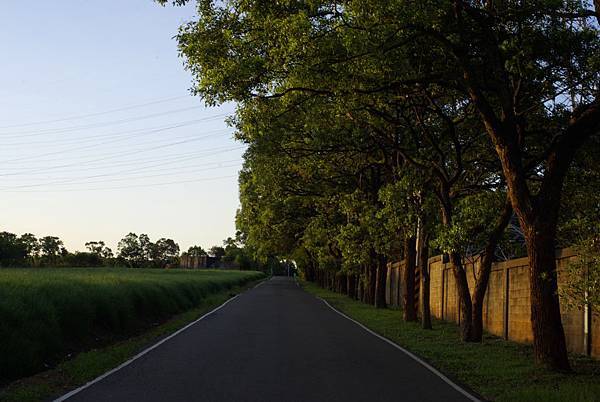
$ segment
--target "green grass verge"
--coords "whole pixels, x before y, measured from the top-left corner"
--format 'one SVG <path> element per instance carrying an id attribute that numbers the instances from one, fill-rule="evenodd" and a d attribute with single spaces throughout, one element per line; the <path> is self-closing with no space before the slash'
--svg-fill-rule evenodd
<path id="1" fill-rule="evenodd" d="M 47 268 L 43 269 L 0 269 L 0 386 L 10 380 L 27 376 L 56 365 L 66 356 L 125 338 L 177 314 L 202 305 L 208 296 L 263 277 L 263 273 L 253 272 L 204 270 L 114 269 L 101 268 L 85 269 L 80 268 L 58 269 Z"/>
<path id="2" fill-rule="evenodd" d="M 124 362 L 142 350 L 188 324 L 223 303 L 234 295 L 254 285 L 255 281 L 251 281 L 244 285 L 231 287 L 230 289 L 209 295 L 202 299 L 200 306 L 178 315 L 159 325 L 138 335 L 111 345 L 81 353 L 72 358 L 64 361 L 54 368 L 30 377 L 13 382 L 0 391 L 0 402 L 25 402 L 47 400 L 61 395 L 90 381 Z"/>
<path id="3" fill-rule="evenodd" d="M 568 375 L 552 372 L 534 365 L 531 346 L 510 342 L 494 336 L 486 335 L 482 344 L 464 343 L 460 341 L 458 330 L 456 324 L 435 320 L 433 330 L 423 330 L 418 323 L 408 323 L 402 322 L 400 310 L 378 309 L 351 299 L 345 296 L 323 289 L 312 283 L 302 282 L 303 288 L 309 292 L 324 299 L 336 308 L 369 328 L 418 355 L 451 378 L 487 399 L 497 401 L 525 402 L 554 401 L 600 401 L 600 361 L 580 356 L 572 356 L 573 373 Z"/>

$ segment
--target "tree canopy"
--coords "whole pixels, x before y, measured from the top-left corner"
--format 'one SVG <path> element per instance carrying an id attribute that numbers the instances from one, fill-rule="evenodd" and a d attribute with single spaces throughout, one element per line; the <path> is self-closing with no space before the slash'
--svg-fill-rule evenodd
<path id="1" fill-rule="evenodd" d="M 593 188 L 578 185 L 573 170 L 597 173 L 597 167 L 586 163 L 584 154 L 599 155 L 600 107 L 600 4 L 582 0 L 517 2 L 445 0 L 417 2 L 368 0 L 271 2 L 231 0 L 220 2 L 197 0 L 198 18 L 182 26 L 177 37 L 181 54 L 194 80 L 192 91 L 210 105 L 233 101 L 239 106 L 232 120 L 238 139 L 249 145 L 240 177 L 241 208 L 236 221 L 246 243 L 259 258 L 294 259 L 307 278 L 351 293 L 381 307 L 387 260 L 405 258 L 409 266 L 415 261 L 412 244 L 447 254 L 459 289 L 462 315 L 461 330 L 464 341 L 481 340 L 481 308 L 492 261 L 498 257 L 526 253 L 529 258 L 532 308 L 531 315 L 536 361 L 558 369 L 569 369 L 558 302 L 555 254 L 557 245 L 573 243 L 580 233 L 573 223 L 575 207 L 592 212 L 598 204 L 585 202 Z M 481 270 L 473 290 L 469 288 L 464 265 L 465 258 L 482 254 Z"/>

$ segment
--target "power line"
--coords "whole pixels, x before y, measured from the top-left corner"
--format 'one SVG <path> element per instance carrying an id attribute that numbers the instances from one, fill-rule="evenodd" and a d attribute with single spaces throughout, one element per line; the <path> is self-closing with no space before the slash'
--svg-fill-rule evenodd
<path id="1" fill-rule="evenodd" d="M 9 160 L 1 161 L 0 163 L 11 163 L 41 157 L 61 154 L 69 152 L 93 148 L 104 145 L 111 144 L 119 142 L 128 140 L 135 137 L 136 136 L 127 136 L 101 142 L 89 145 L 87 145 L 56 151 L 48 152 L 48 153 L 22 157 Z M 185 126 L 186 125 L 176 125 L 170 127 L 143 132 L 141 133 L 151 133 L 162 132 Z M 217 135 L 221 135 L 225 130 L 215 130 L 218 132 L 211 134 L 203 136 L 199 138 L 206 138 L 211 137 Z"/>
<path id="2" fill-rule="evenodd" d="M 124 181 L 135 179 L 136 180 L 173 175 L 173 173 L 159 173 L 151 175 L 139 175 L 132 177 L 124 177 L 100 180 L 86 181 L 86 179 L 92 178 L 95 176 L 91 176 L 86 178 L 76 178 L 60 181 L 29 184 L 1 188 L 1 190 L 6 190 L 37 187 L 71 185 L 75 184 L 80 185 L 84 185 L 100 183 L 106 183 Z M 235 164 L 218 166 L 209 168 L 199 169 L 195 169 L 190 171 L 176 172 L 177 173 L 194 173 L 233 167 L 240 167 L 239 162 Z M 81 182 L 76 182 L 79 180 L 85 180 Z"/>
<path id="3" fill-rule="evenodd" d="M 170 163 L 182 162 L 196 158 L 200 156 L 209 157 L 228 152 L 245 148 L 247 146 L 243 145 L 242 146 L 214 148 L 207 150 L 197 150 L 185 153 L 179 153 L 172 155 L 161 155 L 160 158 L 161 163 L 158 165 L 172 164 Z M 142 158 L 133 159 L 117 162 L 103 163 L 86 167 L 77 166 L 77 171 L 84 171 L 101 169 L 107 167 L 117 167 L 134 165 L 138 166 L 142 169 L 145 167 L 151 167 L 155 166 L 143 166 L 144 164 L 156 162 L 156 156 L 146 156 Z M 5 167 L 4 170 L 18 170 L 18 172 L 11 174 L 6 174 L 3 176 L 12 176 L 32 174 L 33 175 L 46 174 L 45 169 L 60 169 L 64 167 L 72 167 L 72 165 L 67 166 L 59 165 L 60 166 L 38 167 L 24 171 L 22 167 Z M 90 161 L 83 160 L 78 162 L 85 164 Z M 61 159 L 54 159 L 50 161 L 63 160 Z"/>
<path id="4" fill-rule="evenodd" d="M 0 136 L 7 138 L 16 138 L 40 136 L 44 136 L 50 134 L 60 134 L 83 130 L 84 129 L 95 128 L 121 124 L 154 118 L 171 114 L 179 113 L 192 110 L 198 110 L 197 106 L 177 109 L 164 112 L 154 113 L 142 116 L 135 117 L 105 122 L 95 123 L 84 125 L 75 126 L 52 129 L 39 130 L 35 131 L 27 131 L 16 133 L 0 133 Z M 224 113 L 210 117 L 215 119 L 224 117 L 228 114 Z"/>
<path id="5" fill-rule="evenodd" d="M 99 138 L 112 138 L 135 133 L 144 132 L 167 127 L 171 127 L 171 125 L 162 125 L 147 128 L 143 128 L 123 130 L 107 134 L 99 134 L 88 136 L 78 136 L 75 138 L 57 139 L 37 141 L 30 141 L 11 143 L 6 143 L 2 144 L 3 147 L 16 146 L 22 146 L 24 145 L 29 146 L 39 144 L 61 144 L 82 143 Z M 181 125 L 192 125 L 200 122 L 211 121 L 221 117 L 217 115 L 218 117 L 213 116 L 197 119 L 184 121 L 179 124 Z"/>
<path id="6" fill-rule="evenodd" d="M 239 177 L 236 175 L 230 175 L 228 176 L 224 176 L 207 178 L 203 178 L 186 180 L 165 182 L 136 185 L 123 186 L 111 187 L 99 188 L 77 189 L 51 190 L 8 190 L 3 192 L 14 193 L 40 192 L 44 193 L 53 192 L 63 192 L 96 191 L 101 191 L 122 189 L 126 189 L 148 187 L 146 188 L 165 186 L 177 184 L 194 183 L 199 182 L 220 180 L 234 178 Z"/>
<path id="7" fill-rule="evenodd" d="M 33 172 L 45 171 L 60 168 L 67 167 L 71 167 L 92 162 L 101 161 L 112 159 L 116 157 L 129 155 L 134 154 L 141 152 L 146 152 L 152 150 L 160 149 L 166 147 L 188 143 L 198 139 L 192 139 L 190 140 L 180 141 L 150 148 L 117 154 L 113 154 L 109 156 L 92 160 L 84 161 L 61 165 L 55 166 L 37 168 L 23 171 L 19 172 L 9 173 L 0 173 L 0 176 L 11 176 L 27 174 Z M 246 146 L 235 147 L 226 151 L 244 148 Z M 203 153 L 209 152 L 212 150 L 204 150 Z M 217 151 L 222 150 L 222 148 L 216 148 Z"/>
<path id="8" fill-rule="evenodd" d="M 136 173 L 142 171 L 143 173 L 164 172 L 171 171 L 171 174 L 184 173 L 190 169 L 194 170 L 194 169 L 208 166 L 219 167 L 223 167 L 227 164 L 234 163 L 239 167 L 244 160 L 237 158 L 235 159 L 221 160 L 208 163 L 197 164 L 186 166 L 178 166 L 155 169 L 155 167 L 165 166 L 179 161 L 173 161 L 165 163 L 156 164 L 152 166 L 146 166 L 99 174 L 81 177 L 68 177 L 64 176 L 52 177 L 48 177 L 48 179 L 59 180 L 63 181 L 68 180 L 78 180 L 102 177 L 109 177 L 119 175 L 132 176 L 134 178 L 141 173 Z M 20 177 L 18 181 L 23 181 Z M 184 158 L 189 160 L 192 158 Z M 82 169 L 78 169 L 79 172 Z"/>
<path id="9" fill-rule="evenodd" d="M 13 128 L 24 127 L 36 125 L 55 123 L 64 121 L 75 120 L 104 115 L 112 113 L 125 111 L 156 104 L 165 103 L 171 101 L 191 97 L 188 95 L 180 96 L 161 99 L 144 103 L 132 105 L 114 109 L 98 112 L 91 113 L 60 118 L 49 120 L 38 121 L 34 122 L 10 125 L 4 126 L 0 126 L 0 129 Z"/>

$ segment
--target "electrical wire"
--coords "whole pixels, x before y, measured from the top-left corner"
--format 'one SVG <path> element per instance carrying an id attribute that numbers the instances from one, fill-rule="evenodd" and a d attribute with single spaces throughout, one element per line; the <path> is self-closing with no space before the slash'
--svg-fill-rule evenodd
<path id="1" fill-rule="evenodd" d="M 188 94 L 183 96 L 179 96 L 161 99 L 147 102 L 104 111 L 85 114 L 72 116 L 61 118 L 18 124 L 0 126 L 0 129 L 14 128 L 31 126 L 44 124 L 48 124 L 66 121 L 75 120 L 115 113 L 147 106 L 159 104 L 190 97 Z"/>
<path id="2" fill-rule="evenodd" d="M 81 177 L 53 176 L 49 176 L 45 179 L 52 180 L 67 180 L 106 177 L 121 175 L 131 176 L 140 175 L 137 172 L 143 171 L 143 173 L 148 173 L 172 171 L 174 174 L 179 173 L 185 173 L 186 169 L 193 169 L 210 166 L 220 167 L 226 164 L 235 163 L 241 166 L 243 159 L 236 158 L 236 159 L 221 160 L 208 163 L 178 166 L 168 166 L 169 165 L 179 161 L 171 161 L 166 163 L 156 164 L 154 166 L 142 167 L 111 172 Z M 19 182 L 21 182 L 23 178 L 18 178 Z M 159 166 L 167 166 L 165 169 Z M 185 159 L 191 160 L 189 157 Z M 159 170 L 155 167 L 160 167 Z M 79 168 L 77 172 L 81 171 Z"/>
<path id="3" fill-rule="evenodd" d="M 113 190 L 122 189 L 141 188 L 145 187 L 147 188 L 165 186 L 177 184 L 194 183 L 198 182 L 222 180 L 224 179 L 237 178 L 237 175 L 231 175 L 227 176 L 214 177 L 206 178 L 202 178 L 186 180 L 165 182 L 136 185 L 121 186 L 113 187 L 78 189 L 49 190 L 9 190 L 3 192 L 14 193 L 28 193 L 32 192 L 39 193 L 62 192 L 99 191 Z"/>
<path id="4" fill-rule="evenodd" d="M 41 130 L 19 132 L 17 133 L 0 133 L 0 137 L 7 138 L 17 138 L 41 136 L 45 136 L 49 134 L 60 134 L 69 133 L 85 129 L 103 127 L 150 119 L 162 116 L 185 112 L 185 111 L 198 110 L 198 106 L 191 106 L 193 107 L 188 107 L 140 116 L 106 122 L 94 123 L 83 125 Z M 210 117 L 219 118 L 225 117 L 228 114 L 224 113 Z"/>
<path id="5" fill-rule="evenodd" d="M 84 185 L 101 183 L 120 182 L 118 181 L 136 180 L 174 175 L 172 173 L 156 173 L 158 174 L 146 175 L 140 175 L 132 177 L 125 177 L 108 179 L 77 182 L 81 178 L 75 178 L 67 180 L 61 181 L 38 183 L 6 187 L 0 188 L 0 191 L 5 190 L 11 190 L 23 188 L 28 188 L 48 186 L 57 186 L 78 184 L 79 185 Z M 189 171 L 185 171 L 175 172 L 179 174 L 186 173 L 195 173 L 219 169 L 235 167 L 241 167 L 240 163 L 212 167 L 210 168 L 196 169 Z"/>
<path id="6" fill-rule="evenodd" d="M 135 136 L 125 136 L 127 137 L 122 137 L 93 144 L 66 149 L 30 156 L 26 156 L 9 160 L 0 161 L 0 163 L 11 163 L 47 156 L 57 155 L 75 151 L 96 148 L 100 146 L 116 143 L 129 140 Z M 143 132 L 146 133 L 153 133 L 162 132 L 170 130 L 177 128 L 183 127 L 185 125 L 178 125 L 169 127 L 166 128 Z M 229 130 L 223 129 L 225 130 L 215 130 L 218 132 L 211 132 L 211 134 L 205 135 L 199 138 L 207 138 L 219 135 Z M 138 144 L 136 145 L 144 145 L 148 144 L 147 141 L 146 143 Z M 157 142 L 155 141 L 149 143 Z"/>
<path id="7" fill-rule="evenodd" d="M 188 143 L 198 139 L 191 139 L 193 140 L 180 141 L 172 143 L 145 149 L 146 150 L 139 150 L 118 154 L 114 154 L 110 156 L 87 161 L 71 163 L 62 165 L 38 168 L 18 172 L 10 173 L 0 173 L 0 176 L 11 176 L 27 174 L 34 172 L 44 171 L 51 170 L 59 168 L 68 167 L 73 167 L 78 165 L 92 162 L 108 160 L 116 157 L 129 155 L 134 154 L 141 152 L 146 152 L 152 150 L 160 149 L 166 147 Z M 214 148 L 212 149 L 204 150 L 200 153 L 209 153 L 213 150 L 218 151 L 222 150 L 222 148 Z M 236 148 L 227 149 L 227 151 L 245 148 L 245 146 L 235 147 Z"/>
<path id="8" fill-rule="evenodd" d="M 212 148 L 208 154 L 206 150 L 197 150 L 190 152 L 183 153 L 179 152 L 175 154 L 161 154 L 160 159 L 161 163 L 169 164 L 193 159 L 199 156 L 209 157 L 231 151 L 245 148 L 247 146 L 243 146 Z M 113 161 L 106 163 L 92 164 L 91 166 L 77 167 L 77 171 L 85 171 L 101 169 L 107 167 L 117 167 L 134 165 L 144 167 L 144 164 L 157 162 L 155 156 L 146 156 L 142 158 L 130 159 L 123 161 Z M 46 167 L 36 167 L 36 172 L 27 171 L 23 171 L 23 167 L 4 167 L 5 170 L 17 170 L 18 172 L 7 176 L 14 176 L 26 174 L 39 175 L 47 174 L 42 170 Z M 61 169 L 64 165 L 59 166 L 51 166 L 52 170 Z M 54 159 L 50 161 L 63 160 L 61 159 Z M 81 161 L 82 163 L 88 161 Z"/>
<path id="9" fill-rule="evenodd" d="M 44 140 L 40 141 L 30 141 L 11 143 L 3 143 L 2 147 L 21 146 L 28 146 L 40 144 L 46 144 L 57 145 L 77 143 L 82 143 L 95 140 L 99 138 L 110 138 L 124 136 L 131 134 L 150 131 L 167 127 L 171 127 L 171 125 L 160 125 L 160 126 L 137 128 L 139 129 L 131 129 L 123 130 L 106 134 L 97 134 L 89 136 L 78 136 L 74 138 Z M 181 126 L 192 125 L 201 122 L 208 122 L 216 120 L 222 117 L 221 115 L 217 115 L 217 117 L 211 116 L 203 118 L 184 121 L 178 124 Z"/>

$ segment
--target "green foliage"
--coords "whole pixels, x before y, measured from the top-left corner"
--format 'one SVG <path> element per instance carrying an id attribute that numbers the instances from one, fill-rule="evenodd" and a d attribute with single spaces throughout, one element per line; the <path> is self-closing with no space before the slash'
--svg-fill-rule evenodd
<path id="1" fill-rule="evenodd" d="M 37 239 L 36 236 L 30 233 L 26 233 L 20 236 L 7 232 L 2 232 L 0 235 L 0 266 L 28 267 L 49 266 L 68 266 L 89 267 L 106 266 L 113 261 L 113 257 L 112 250 L 106 246 L 103 241 L 92 241 L 85 244 L 90 252 L 78 252 L 70 253 L 64 247 L 62 240 L 55 236 L 47 236 Z"/>
<path id="2" fill-rule="evenodd" d="M 216 258 L 220 260 L 225 254 L 225 250 L 223 247 L 219 246 L 214 246 L 210 248 L 208 252 L 209 255 Z"/>
<path id="3" fill-rule="evenodd" d="M 89 252 L 96 255 L 101 258 L 109 259 L 114 257 L 112 250 L 108 247 L 107 247 L 103 241 L 93 241 L 89 242 L 86 242 L 85 245 Z"/>
<path id="4" fill-rule="evenodd" d="M 597 315 L 600 307 L 600 221 L 596 220 L 590 220 L 588 216 L 588 219 L 580 219 L 578 223 L 580 227 L 585 229 L 587 236 L 579 241 L 575 246 L 575 250 L 577 254 L 577 258 L 569 263 L 562 274 L 566 279 L 564 284 L 560 290 L 561 294 L 570 305 L 575 308 L 581 308 L 585 305 L 589 305 Z"/>
<path id="5" fill-rule="evenodd" d="M 595 150 L 598 145 L 599 137 L 591 140 L 589 145 L 582 150 L 580 157 L 576 162 L 569 175 L 566 182 L 566 189 L 569 195 L 562 200 L 564 213 L 559 228 L 559 241 L 562 246 L 573 246 L 579 257 L 568 265 L 564 274 L 566 279 L 561 289 L 561 296 L 575 308 L 582 308 L 584 304 L 589 304 L 595 312 L 599 311 L 600 303 L 600 191 L 600 171 Z"/>
<path id="6" fill-rule="evenodd" d="M 191 256 L 195 256 L 196 257 L 204 255 L 208 255 L 206 251 L 200 246 L 199 246 L 195 245 L 197 246 L 192 246 L 188 248 L 187 254 Z"/>
<path id="7" fill-rule="evenodd" d="M 383 216 L 380 212 L 381 206 L 363 191 L 358 190 L 353 193 L 343 197 L 340 203 L 340 209 L 346 216 L 346 224 L 339 227 L 339 233 L 336 239 L 342 252 L 344 266 L 353 267 L 369 264 L 372 260 L 374 252 L 385 255 L 391 255 L 395 239 L 399 235 L 392 231 L 386 231 Z"/>
<path id="8" fill-rule="evenodd" d="M 261 273 L 235 271 L 143 270 L 111 269 L 7 269 L 0 270 L 0 328 L 0 359 L 3 363 L 0 367 L 0 377 L 2 381 L 31 374 L 59 361 L 70 348 L 91 346 L 100 333 L 112 336 L 128 334 L 142 326 L 161 320 L 199 305 L 209 295 L 262 277 Z"/>
<path id="9" fill-rule="evenodd" d="M 28 244 L 20 239 L 14 234 L 7 232 L 0 232 L 0 266 L 4 266 L 19 265 L 28 255 Z"/>
<path id="10" fill-rule="evenodd" d="M 52 264 L 56 264 L 58 260 L 59 256 L 68 254 L 67 250 L 64 247 L 62 240 L 55 236 L 46 236 L 39 239 L 42 257 L 47 263 Z"/>
<path id="11" fill-rule="evenodd" d="M 77 252 L 73 253 L 66 254 L 62 259 L 62 263 L 66 266 L 73 267 L 100 267 L 105 265 L 105 261 L 99 254 L 90 252 Z"/>
<path id="12" fill-rule="evenodd" d="M 444 1 L 430 2 L 365 0 L 290 2 L 197 0 L 197 19 L 181 27 L 178 37 L 179 49 L 194 80 L 192 91 L 210 105 L 233 101 L 239 106 L 231 122 L 237 130 L 236 137 L 248 145 L 240 181 L 240 207 L 236 224 L 256 256 L 264 260 L 296 258 L 305 275 L 330 282 L 337 270 L 369 270 L 389 257 L 398 258 L 403 240 L 421 230 L 437 249 L 451 253 L 455 262 L 496 245 L 506 219 L 498 220 L 507 193 L 518 219 L 511 220 L 512 228 L 549 256 L 553 252 L 559 217 L 567 222 L 573 218 L 559 208 L 559 201 L 580 192 L 571 177 L 563 194 L 563 181 L 569 168 L 583 159 L 575 152 L 590 143 L 590 155 L 599 155 L 600 32 L 598 26 L 597 2 L 584 1 L 486 2 Z M 551 345 L 538 348 L 538 355 L 564 366 L 565 349 L 550 357 Z M 521 254 L 514 238 L 504 235 L 501 244 L 505 255 Z M 457 285 L 463 295 L 470 293 L 468 281 L 459 275 Z M 550 298 L 540 307 L 560 321 Z M 535 271 L 552 270 L 552 266 L 534 267 Z M 559 234 L 572 239 L 574 234 L 561 230 Z M 577 172 L 590 172 L 589 164 Z M 598 207 L 585 205 L 584 212 Z"/>
<path id="13" fill-rule="evenodd" d="M 146 234 L 141 234 L 129 233 L 126 237 L 121 240 L 118 245 L 118 259 L 130 267 L 155 267 L 162 268 L 178 264 L 179 250 L 179 245 L 171 239 L 162 238 L 153 243 Z"/>
<path id="14" fill-rule="evenodd" d="M 434 246 L 444 253 L 457 252 L 465 256 L 472 256 L 482 251 L 487 241 L 488 234 L 492 231 L 497 219 L 498 213 L 504 204 L 506 197 L 505 193 L 498 191 L 496 192 L 488 191 L 465 197 L 457 202 L 453 219 L 450 225 L 440 225 L 436 232 L 437 236 L 432 242 Z"/>

